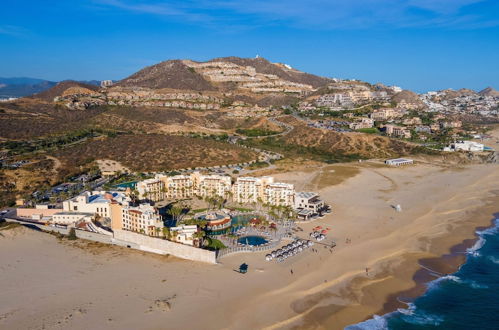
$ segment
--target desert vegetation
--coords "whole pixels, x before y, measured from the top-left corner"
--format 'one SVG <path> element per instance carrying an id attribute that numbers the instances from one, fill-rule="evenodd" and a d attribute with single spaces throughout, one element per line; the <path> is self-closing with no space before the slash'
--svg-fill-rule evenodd
<path id="1" fill-rule="evenodd" d="M 114 159 L 133 171 L 170 171 L 176 169 L 204 166 L 210 166 L 244 162 L 257 158 L 257 153 L 227 143 L 206 139 L 172 135 L 152 134 L 139 134 L 137 135 L 124 135 L 90 141 L 69 147 L 52 154 L 61 160 L 64 171 L 76 171 L 82 166 L 88 165 L 99 159 Z"/>

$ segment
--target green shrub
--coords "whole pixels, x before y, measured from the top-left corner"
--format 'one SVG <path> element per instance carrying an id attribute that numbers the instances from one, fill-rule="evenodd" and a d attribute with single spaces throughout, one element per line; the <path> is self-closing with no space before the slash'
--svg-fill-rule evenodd
<path id="1" fill-rule="evenodd" d="M 67 240 L 76 240 L 78 237 L 77 238 L 75 228 L 71 228 L 70 230 L 67 238 L 69 239 Z"/>

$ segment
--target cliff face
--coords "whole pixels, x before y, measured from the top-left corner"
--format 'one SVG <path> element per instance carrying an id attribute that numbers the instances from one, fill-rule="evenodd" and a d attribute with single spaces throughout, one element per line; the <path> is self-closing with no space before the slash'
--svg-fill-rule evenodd
<path id="1" fill-rule="evenodd" d="M 287 81 L 311 86 L 315 88 L 321 87 L 333 81 L 327 78 L 314 75 L 299 71 L 281 63 L 272 63 L 262 57 L 254 58 L 225 57 L 214 59 L 210 62 L 227 62 L 242 66 L 253 67 L 257 73 L 274 75 L 283 80 L 287 80 Z"/>
<path id="2" fill-rule="evenodd" d="M 119 82 L 117 86 L 128 87 L 142 87 L 155 89 L 166 88 L 199 91 L 215 91 L 232 92 L 237 91 L 255 93 L 303 93 L 325 85 L 331 81 L 326 78 L 313 75 L 296 70 L 284 64 L 272 63 L 262 58 L 249 59 L 234 57 L 216 58 L 206 62 L 197 62 L 189 60 L 169 60 L 143 69 Z"/>

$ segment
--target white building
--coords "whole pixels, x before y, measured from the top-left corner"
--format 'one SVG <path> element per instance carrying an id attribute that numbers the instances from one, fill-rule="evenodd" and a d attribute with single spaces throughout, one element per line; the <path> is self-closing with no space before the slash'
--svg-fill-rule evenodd
<path id="1" fill-rule="evenodd" d="M 411 159 L 399 158 L 395 159 L 390 159 L 385 161 L 385 164 L 392 166 L 413 165 L 412 164 L 415 162 Z"/>
<path id="2" fill-rule="evenodd" d="M 310 210 L 314 214 L 321 212 L 325 207 L 324 201 L 320 200 L 318 194 L 314 192 L 299 192 L 295 194 L 294 207 L 297 210 L 304 210 L 302 209 Z"/>
<path id="3" fill-rule="evenodd" d="M 60 212 L 53 215 L 52 218 L 51 222 L 55 224 L 68 225 L 72 225 L 78 222 L 82 221 L 87 222 L 91 222 L 94 218 L 95 214 L 93 213 L 75 212 L 68 211 L 64 212 Z"/>
<path id="4" fill-rule="evenodd" d="M 175 235 L 171 238 L 177 242 L 188 245 L 195 245 L 196 237 L 195 239 L 194 235 L 198 230 L 196 225 L 180 225 L 182 226 L 174 227 L 170 228 L 170 231 L 171 235 Z"/>
<path id="5" fill-rule="evenodd" d="M 63 202 L 63 210 L 66 211 L 96 214 L 101 217 L 107 218 L 111 218 L 111 211 L 110 204 L 114 202 L 124 204 L 128 204 L 130 198 L 121 192 L 113 192 L 93 191 L 91 192 L 85 192 L 82 194 L 73 198 Z"/>
<path id="6" fill-rule="evenodd" d="M 484 151 L 484 147 L 485 147 L 483 144 L 472 141 L 459 141 L 452 143 L 447 147 L 444 148 L 444 151 L 459 151 L 459 150 L 475 152 L 480 152 Z"/>
<path id="7" fill-rule="evenodd" d="M 107 87 L 111 87 L 113 85 L 113 81 L 111 80 L 104 80 L 100 82 L 100 86 L 104 88 Z"/>

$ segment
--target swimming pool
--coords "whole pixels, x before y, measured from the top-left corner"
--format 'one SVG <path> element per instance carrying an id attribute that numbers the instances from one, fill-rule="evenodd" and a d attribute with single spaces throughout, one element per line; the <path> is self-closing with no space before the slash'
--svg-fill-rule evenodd
<path id="1" fill-rule="evenodd" d="M 243 236 L 245 237 L 241 237 L 238 239 L 238 243 L 255 246 L 261 245 L 269 242 L 264 237 L 258 236 Z"/>

